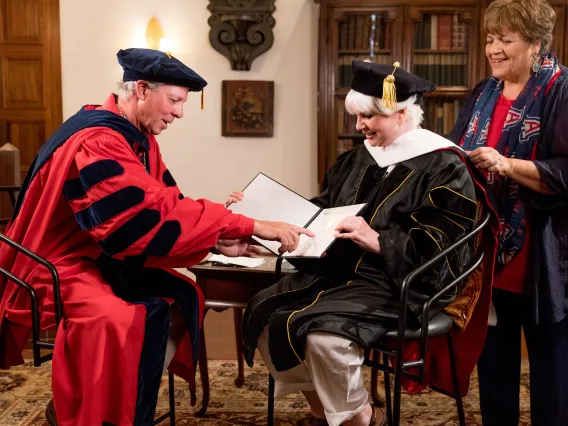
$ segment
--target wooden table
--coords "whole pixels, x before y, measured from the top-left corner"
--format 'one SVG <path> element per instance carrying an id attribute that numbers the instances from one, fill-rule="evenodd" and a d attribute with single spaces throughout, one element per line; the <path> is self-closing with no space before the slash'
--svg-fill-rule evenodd
<path id="1" fill-rule="evenodd" d="M 205 315 L 210 308 L 218 312 L 233 307 L 236 343 L 238 374 L 234 384 L 240 388 L 244 382 L 244 360 L 242 350 L 242 322 L 243 310 L 251 298 L 261 290 L 275 283 L 277 278 L 275 272 L 277 258 L 271 255 L 261 255 L 266 259 L 265 263 L 255 268 L 247 268 L 232 266 L 222 266 L 205 263 L 189 268 L 196 276 L 197 285 L 201 288 L 205 296 Z M 204 415 L 208 406 L 210 392 L 204 326 L 201 330 L 199 360 L 199 368 L 203 393 L 202 399 L 194 411 L 195 416 L 200 417 Z M 381 407 L 385 405 L 384 388 L 380 389 L 378 381 L 378 370 L 373 369 L 371 377 L 371 396 L 375 405 Z M 291 265 L 285 263 L 281 270 L 282 274 L 293 273 L 296 269 L 291 269 Z"/>
<path id="2" fill-rule="evenodd" d="M 244 360 L 242 350 L 242 322 L 243 310 L 251 298 L 261 290 L 275 283 L 276 279 L 275 271 L 277 259 L 275 256 L 262 254 L 266 262 L 256 268 L 249 268 L 233 266 L 221 266 L 208 262 L 194 266 L 188 269 L 195 274 L 197 284 L 202 290 L 206 299 L 205 314 L 211 309 L 219 312 L 229 308 L 233 308 L 236 343 L 238 374 L 234 384 L 240 388 L 244 382 Z M 201 330 L 199 360 L 199 368 L 203 393 L 202 399 L 193 413 L 199 417 L 204 415 L 208 407 L 210 391 L 209 384 L 204 326 Z M 296 270 L 284 267 L 281 274 L 287 274 Z"/>

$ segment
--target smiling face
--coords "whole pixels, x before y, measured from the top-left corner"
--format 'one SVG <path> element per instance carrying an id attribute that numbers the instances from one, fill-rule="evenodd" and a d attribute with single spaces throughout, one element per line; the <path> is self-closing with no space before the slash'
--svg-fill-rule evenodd
<path id="1" fill-rule="evenodd" d="M 524 81 L 530 77 L 531 68 L 533 63 L 531 57 L 539 52 L 540 48 L 540 42 L 532 44 L 526 41 L 520 33 L 510 31 L 505 28 L 499 34 L 487 33 L 486 42 L 486 55 L 489 61 L 492 71 L 493 76 L 502 80 L 512 82 Z"/>
<path id="2" fill-rule="evenodd" d="M 155 90 L 150 89 L 145 81 L 138 81 L 136 85 L 136 89 L 138 97 L 138 123 L 141 130 L 149 134 L 158 135 L 172 123 L 174 119 L 183 117 L 183 106 L 187 99 L 188 95 L 188 89 L 183 87 L 162 84 Z"/>
<path id="3" fill-rule="evenodd" d="M 400 134 L 402 130 L 402 126 L 406 120 L 406 108 L 391 115 L 375 114 L 357 114 L 357 122 L 356 127 L 357 131 L 361 131 L 365 135 L 367 140 L 371 146 L 379 146 L 384 147 L 390 145 Z"/>

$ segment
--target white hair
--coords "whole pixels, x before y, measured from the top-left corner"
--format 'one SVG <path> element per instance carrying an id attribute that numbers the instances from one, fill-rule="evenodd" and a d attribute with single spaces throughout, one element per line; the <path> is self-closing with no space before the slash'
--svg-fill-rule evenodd
<path id="1" fill-rule="evenodd" d="M 346 110 L 349 114 L 356 115 L 360 114 L 367 115 L 374 115 L 378 114 L 390 116 L 399 111 L 406 109 L 406 122 L 409 130 L 418 128 L 422 122 L 424 113 L 420 105 L 416 104 L 417 96 L 413 95 L 405 101 L 397 103 L 394 111 L 389 109 L 383 104 L 382 99 L 363 94 L 354 90 L 350 90 L 345 100 L 345 106 Z"/>
<path id="2" fill-rule="evenodd" d="M 117 83 L 118 89 L 118 95 L 123 98 L 128 100 L 134 95 L 135 91 L 136 81 L 122 81 Z M 152 82 L 148 81 L 147 83 L 149 89 L 156 91 L 163 83 L 156 82 Z"/>

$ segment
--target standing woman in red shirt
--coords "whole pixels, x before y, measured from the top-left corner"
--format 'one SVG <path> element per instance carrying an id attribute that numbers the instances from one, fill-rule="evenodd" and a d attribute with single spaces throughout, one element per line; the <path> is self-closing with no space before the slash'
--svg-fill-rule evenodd
<path id="1" fill-rule="evenodd" d="M 568 69 L 560 64 L 550 49 L 555 21 L 555 13 L 547 0 L 496 0 L 489 5 L 483 22 L 487 33 L 486 54 L 492 70 L 492 77 L 479 83 L 470 94 L 449 137 L 464 148 L 478 167 L 485 172 L 489 189 L 500 215 L 502 228 L 494 284 L 493 299 L 496 315 L 496 326 L 489 327 L 483 354 L 478 363 L 481 411 L 484 426 L 517 426 L 519 422 L 519 393 L 522 326 L 526 337 L 530 364 L 531 420 L 533 426 L 564 426 L 568 415 L 568 256 L 568 221 L 562 217 L 568 210 Z"/>

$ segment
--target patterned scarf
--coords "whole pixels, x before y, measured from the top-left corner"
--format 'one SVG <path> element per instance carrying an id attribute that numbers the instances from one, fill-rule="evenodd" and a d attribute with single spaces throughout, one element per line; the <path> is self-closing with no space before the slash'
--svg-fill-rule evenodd
<path id="1" fill-rule="evenodd" d="M 552 54 L 548 54 L 544 59 L 540 70 L 532 75 L 508 112 L 496 150 L 505 157 L 527 160 L 531 160 L 539 137 L 541 106 L 549 83 L 555 74 L 560 70 L 556 57 Z M 488 183 L 494 187 L 500 201 L 499 211 L 501 223 L 501 233 L 497 260 L 499 264 L 504 265 L 510 262 L 521 249 L 525 241 L 526 224 L 524 203 L 519 197 L 519 184 L 513 180 L 499 177 L 498 173 L 487 173 Z M 461 145 L 464 150 L 472 151 L 480 147 L 486 146 L 488 133 L 495 106 L 503 89 L 503 81 L 493 77 L 487 81 L 477 100 L 465 135 Z"/>

